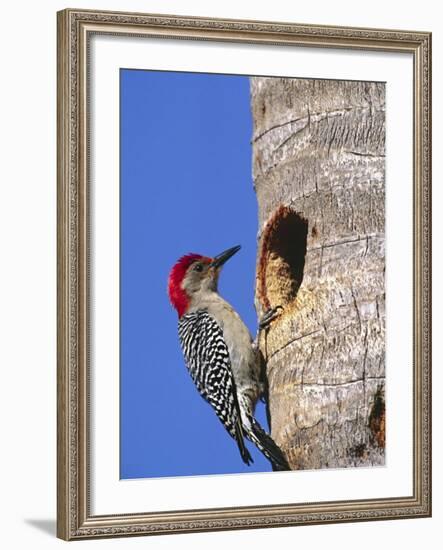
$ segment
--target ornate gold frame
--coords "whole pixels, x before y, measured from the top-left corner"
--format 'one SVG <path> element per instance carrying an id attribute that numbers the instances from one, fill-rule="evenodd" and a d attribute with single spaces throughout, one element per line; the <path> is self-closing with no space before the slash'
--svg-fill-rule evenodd
<path id="1" fill-rule="evenodd" d="M 431 269 L 431 33 L 304 25 L 283 23 L 105 12 L 70 9 L 58 12 L 58 360 L 58 536 L 67 540 L 83 538 L 206 531 L 401 518 L 426 517 L 431 515 Z M 93 33 L 205 40 L 245 42 L 254 44 L 299 45 L 412 53 L 414 61 L 414 244 L 414 441 L 413 496 L 401 498 L 196 510 L 104 516 L 91 516 L 88 499 L 88 307 L 88 138 L 87 55 L 89 38 Z"/>

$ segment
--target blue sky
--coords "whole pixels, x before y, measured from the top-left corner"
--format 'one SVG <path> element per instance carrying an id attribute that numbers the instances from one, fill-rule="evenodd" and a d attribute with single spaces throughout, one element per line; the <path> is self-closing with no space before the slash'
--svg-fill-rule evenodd
<path id="1" fill-rule="evenodd" d="M 253 334 L 256 329 L 256 318 L 253 302 L 256 252 L 257 208 L 251 173 L 251 145 L 252 125 L 249 96 L 249 78 L 240 76 L 127 70 L 121 70 L 121 185 L 120 242 L 121 264 L 121 321 L 120 332 L 121 360 L 121 478 L 129 478 L 238 473 L 271 470 L 268 461 L 248 443 L 255 462 L 250 468 L 242 463 L 236 444 L 227 433 L 211 408 L 197 393 L 184 364 L 177 333 L 177 315 L 167 298 L 167 279 L 171 267 L 181 255 L 192 251 L 211 256 L 240 243 L 242 250 L 226 264 L 220 280 L 220 292 L 239 312 Z M 264 407 L 259 403 L 257 417 L 266 428 Z"/>

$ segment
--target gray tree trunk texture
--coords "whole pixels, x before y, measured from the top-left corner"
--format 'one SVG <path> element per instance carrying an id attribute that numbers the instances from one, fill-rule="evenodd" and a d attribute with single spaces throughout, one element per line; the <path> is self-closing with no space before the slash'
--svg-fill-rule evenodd
<path id="1" fill-rule="evenodd" d="M 269 412 L 272 436 L 286 454 L 292 469 L 383 465 L 385 457 L 385 88 L 383 83 L 255 77 L 251 79 L 251 99 L 253 119 L 253 172 L 259 212 L 256 306 L 259 316 L 272 307 L 281 306 L 280 315 L 260 334 L 259 345 L 265 361 L 269 390 Z"/>

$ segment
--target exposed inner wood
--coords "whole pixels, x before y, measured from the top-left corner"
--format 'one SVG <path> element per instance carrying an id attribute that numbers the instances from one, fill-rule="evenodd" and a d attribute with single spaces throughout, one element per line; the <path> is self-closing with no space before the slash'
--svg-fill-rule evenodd
<path id="1" fill-rule="evenodd" d="M 261 247 L 258 272 L 258 298 L 264 311 L 280 305 L 284 307 L 293 301 L 302 282 L 306 251 L 307 229 L 308 222 L 288 207 L 280 206 L 266 226 L 261 241 Z"/>

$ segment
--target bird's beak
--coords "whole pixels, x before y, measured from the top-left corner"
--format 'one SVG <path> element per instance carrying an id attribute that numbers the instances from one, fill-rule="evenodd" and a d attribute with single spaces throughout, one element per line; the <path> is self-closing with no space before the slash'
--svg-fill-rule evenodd
<path id="1" fill-rule="evenodd" d="M 240 250 L 241 246 L 238 245 L 236 246 L 228 249 L 214 257 L 211 263 L 210 262 L 210 267 L 220 268 L 218 267 L 220 267 L 229 259 L 236 253 Z"/>

